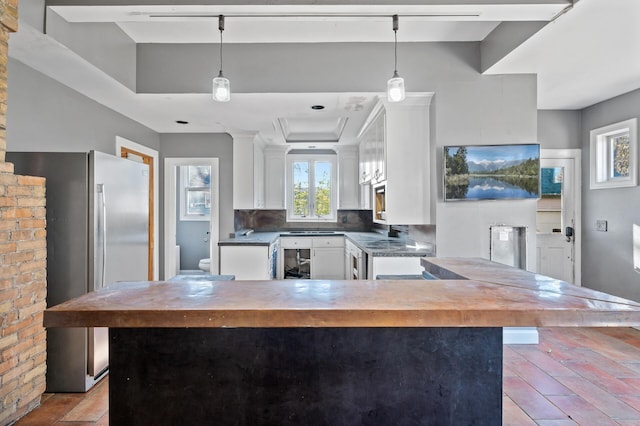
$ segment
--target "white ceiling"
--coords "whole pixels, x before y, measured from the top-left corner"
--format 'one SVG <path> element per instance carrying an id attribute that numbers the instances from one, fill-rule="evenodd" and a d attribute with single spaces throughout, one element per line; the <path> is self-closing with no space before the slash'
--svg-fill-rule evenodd
<path id="1" fill-rule="evenodd" d="M 543 109 L 579 109 L 640 87 L 640 0 L 579 0 L 572 9 L 569 0 L 521 0 L 516 3 L 508 0 L 496 0 L 490 2 L 441 0 L 439 5 L 323 5 L 321 0 L 305 6 L 269 5 L 184 6 L 174 5 L 150 6 L 51 6 L 53 11 L 69 22 L 86 23 L 114 22 L 136 43 L 218 43 L 219 37 L 216 15 L 226 15 L 225 43 L 336 42 L 388 42 L 391 36 L 391 14 L 401 14 L 398 42 L 429 41 L 481 41 L 502 21 L 548 21 L 557 18 L 489 69 L 487 74 L 538 73 L 538 108 Z M 10 55 L 41 72 L 160 133 L 185 132 L 256 131 L 269 143 L 283 142 L 277 123 L 278 117 L 297 117 L 307 124 L 308 114 L 314 114 L 331 123 L 338 110 L 349 117 L 342 136 L 346 143 L 353 143 L 358 130 L 375 102 L 378 93 L 270 94 L 233 94 L 233 103 L 216 104 L 208 94 L 136 94 L 55 40 L 21 22 L 19 32 L 10 38 Z M 173 121 L 178 117 L 208 124 L 183 126 Z M 327 106 L 323 111 L 309 111 L 310 102 Z M 215 122 L 196 119 L 201 116 L 216 117 Z"/>

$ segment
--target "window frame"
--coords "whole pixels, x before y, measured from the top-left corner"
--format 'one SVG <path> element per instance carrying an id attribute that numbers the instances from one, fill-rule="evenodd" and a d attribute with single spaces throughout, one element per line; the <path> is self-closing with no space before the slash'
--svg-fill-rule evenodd
<path id="1" fill-rule="evenodd" d="M 180 183 L 179 187 L 180 213 L 179 221 L 209 221 L 211 217 L 211 179 L 212 173 L 211 166 L 207 164 L 188 164 L 179 166 Z M 210 204 L 208 213 L 198 214 L 192 213 L 188 213 L 187 208 L 188 199 L 187 195 L 189 191 L 202 191 L 205 190 L 209 192 L 209 198 Z M 210 167 L 210 179 L 209 186 L 188 186 L 188 167 Z"/>
<path id="2" fill-rule="evenodd" d="M 286 195 L 287 217 L 287 222 L 337 222 L 337 154 L 320 154 L 316 155 L 310 154 L 288 154 L 286 161 Z M 331 187 L 330 204 L 330 214 L 323 216 L 317 216 L 315 213 L 315 207 L 312 202 L 315 198 L 315 186 L 310 184 L 309 197 L 310 202 L 309 211 L 314 213 L 304 217 L 294 215 L 293 202 L 294 197 L 293 194 L 294 189 L 293 182 L 293 162 L 308 162 L 311 166 L 316 162 L 329 162 L 331 165 L 331 172 L 330 183 Z M 310 168 L 310 182 L 314 183 L 315 177 L 315 166 Z"/>
<path id="3" fill-rule="evenodd" d="M 637 186 L 637 118 L 630 119 L 595 129 L 590 131 L 590 189 L 599 189 L 621 187 L 630 187 Z M 628 134 L 629 142 L 629 176 L 617 177 L 613 176 L 613 160 L 611 152 L 611 137 Z"/>

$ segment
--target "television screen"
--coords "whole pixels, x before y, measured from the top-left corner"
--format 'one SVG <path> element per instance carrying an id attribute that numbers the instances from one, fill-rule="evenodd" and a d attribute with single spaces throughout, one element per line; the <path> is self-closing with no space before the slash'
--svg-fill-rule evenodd
<path id="1" fill-rule="evenodd" d="M 476 145 L 444 146 L 445 167 L 444 176 L 444 201 L 461 200 L 530 199 L 536 199 L 540 197 L 540 144 L 511 144 L 507 145 Z"/>

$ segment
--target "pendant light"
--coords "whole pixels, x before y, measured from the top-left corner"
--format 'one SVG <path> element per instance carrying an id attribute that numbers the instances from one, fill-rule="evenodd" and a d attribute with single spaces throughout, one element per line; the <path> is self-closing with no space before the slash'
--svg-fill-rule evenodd
<path id="1" fill-rule="evenodd" d="M 387 87 L 387 93 L 388 101 L 393 102 L 399 102 L 405 99 L 405 94 L 404 79 L 400 77 L 397 71 L 397 42 L 398 20 L 398 15 L 393 15 L 392 20 L 393 18 L 394 44 L 394 73 L 392 78 L 388 80 Z"/>
<path id="2" fill-rule="evenodd" d="M 220 33 L 220 69 L 219 73 L 217 77 L 213 78 L 213 88 L 212 95 L 214 100 L 221 102 L 226 102 L 230 100 L 230 84 L 228 79 L 223 76 L 222 69 L 222 50 L 223 46 L 222 40 L 222 36 L 224 29 L 224 15 L 219 15 L 218 26 Z"/>

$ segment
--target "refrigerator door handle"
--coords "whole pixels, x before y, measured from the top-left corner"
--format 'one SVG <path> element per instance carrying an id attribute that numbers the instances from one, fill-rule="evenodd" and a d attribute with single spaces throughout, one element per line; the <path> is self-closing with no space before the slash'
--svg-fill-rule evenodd
<path id="1" fill-rule="evenodd" d="M 97 184 L 97 191 L 100 195 L 101 205 L 101 218 L 102 222 L 98 229 L 99 229 L 101 233 L 102 249 L 102 256 L 101 272 L 100 276 L 101 278 L 101 282 L 99 288 L 104 288 L 106 279 L 106 256 L 107 246 L 106 242 L 107 216 L 105 187 L 104 184 Z"/>

